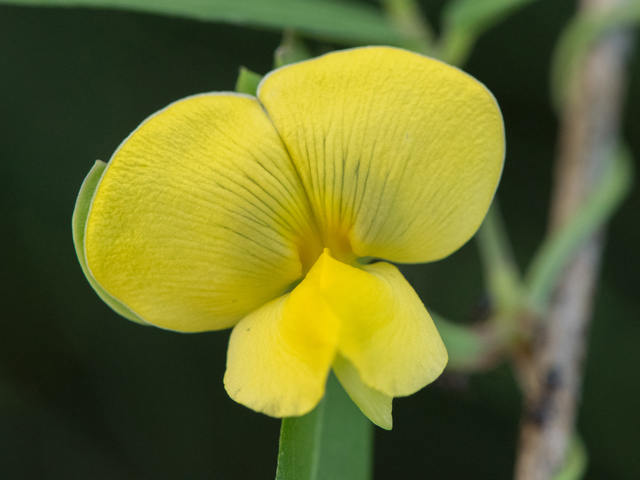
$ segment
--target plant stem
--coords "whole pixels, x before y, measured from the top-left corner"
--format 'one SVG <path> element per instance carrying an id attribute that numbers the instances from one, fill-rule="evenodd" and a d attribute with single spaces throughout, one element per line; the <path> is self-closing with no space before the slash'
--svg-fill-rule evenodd
<path id="1" fill-rule="evenodd" d="M 495 198 L 476 236 L 483 264 L 483 269 L 485 277 L 485 284 L 490 294 L 494 309 L 501 314 L 515 314 L 522 304 L 522 284 L 519 271 L 512 255 L 511 245 L 505 229 L 499 207 Z"/>
<path id="2" fill-rule="evenodd" d="M 416 0 L 383 0 L 382 3 L 388 17 L 396 27 L 398 31 L 404 38 L 403 47 L 426 55 L 430 52 L 434 37 L 433 31 Z"/>
<path id="3" fill-rule="evenodd" d="M 583 362 L 595 288 L 605 233 L 601 230 L 590 237 L 576 253 L 563 271 L 548 310 L 539 324 L 531 355 L 524 364 L 522 374 L 525 381 L 525 406 L 521 423 L 520 442 L 515 474 L 516 480 L 549 480 L 560 470 L 565 460 L 565 453 L 574 432 L 577 407 L 580 395 Z M 631 42 L 630 33 L 615 31 L 598 41 L 577 73 L 573 87 L 577 90 L 561 112 L 560 141 L 550 223 L 552 233 L 566 224 L 588 199 L 611 158 L 607 151 L 618 141 L 621 107 L 623 103 L 625 59 Z M 580 0 L 582 11 L 605 11 L 620 4 L 625 0 Z"/>

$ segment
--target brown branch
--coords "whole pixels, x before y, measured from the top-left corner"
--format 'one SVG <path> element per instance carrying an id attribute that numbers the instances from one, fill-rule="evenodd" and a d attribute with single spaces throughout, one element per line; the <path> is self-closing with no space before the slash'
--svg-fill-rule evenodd
<path id="1" fill-rule="evenodd" d="M 520 441 L 515 476 L 516 480 L 550 480 L 563 465 L 568 444 L 574 432 L 576 413 L 580 398 L 583 363 L 596 283 L 605 233 L 601 232 L 588 239 L 563 272 L 549 309 L 538 325 L 530 357 L 521 365 L 525 391 L 524 410 L 521 422 Z M 631 41 L 630 32 L 610 33 L 595 45 L 576 76 L 574 87 L 577 93 L 563 110 L 559 135 L 560 140 L 550 222 L 550 229 L 556 229 L 563 225 L 588 198 L 610 158 L 609 151 L 618 140 L 620 117 L 624 94 L 624 76 L 625 62 Z M 605 10 L 620 4 L 625 0 L 580 0 L 581 9 L 590 11 Z"/>

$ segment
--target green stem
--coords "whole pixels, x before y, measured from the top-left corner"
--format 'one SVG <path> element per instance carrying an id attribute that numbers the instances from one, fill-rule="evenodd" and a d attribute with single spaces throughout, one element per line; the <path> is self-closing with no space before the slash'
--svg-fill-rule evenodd
<path id="1" fill-rule="evenodd" d="M 404 37 L 403 47 L 416 52 L 426 54 L 430 52 L 434 37 L 433 30 L 427 21 L 421 10 L 417 1 L 413 0 L 383 0 L 382 3 L 389 19 L 394 24 L 399 34 Z"/>
<path id="2" fill-rule="evenodd" d="M 501 216 L 497 203 L 495 199 L 476 237 L 478 244 L 483 264 L 486 284 L 491 299 L 495 306 L 495 310 L 503 314 L 513 314 L 522 306 L 522 290 L 520 276 L 517 265 L 513 259 L 511 246 Z"/>
<path id="3" fill-rule="evenodd" d="M 281 43 L 274 53 L 274 68 L 279 68 L 286 65 L 309 59 L 313 56 L 306 46 L 303 40 L 292 30 L 284 30 Z"/>
<path id="4" fill-rule="evenodd" d="M 301 417 L 284 418 L 282 423 L 276 480 L 369 480 L 372 475 L 373 426 L 348 396 L 332 372 L 328 379 L 325 397 L 313 411 Z"/>
<path id="5" fill-rule="evenodd" d="M 441 60 L 452 65 L 459 66 L 465 63 L 474 45 L 475 39 L 474 35 L 469 30 L 453 29 L 446 29 L 441 37 L 440 41 L 437 46 L 436 56 Z"/>
<path id="6" fill-rule="evenodd" d="M 548 235 L 534 257 L 526 276 L 526 284 L 532 308 L 538 311 L 544 311 L 548 304 L 552 292 L 563 269 L 575 253 L 577 248 L 610 218 L 631 191 L 633 176 L 633 165 L 628 151 L 622 147 L 613 153 L 613 159 L 599 184 L 586 202 L 576 214 L 560 229 Z"/>

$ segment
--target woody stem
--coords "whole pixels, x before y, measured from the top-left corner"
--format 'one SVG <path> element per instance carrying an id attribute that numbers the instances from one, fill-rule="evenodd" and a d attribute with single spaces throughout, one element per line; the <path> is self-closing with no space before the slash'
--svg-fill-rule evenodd
<path id="1" fill-rule="evenodd" d="M 522 364 L 521 374 L 524 380 L 525 398 L 515 476 L 516 480 L 549 480 L 560 470 L 565 460 L 565 453 L 574 431 L 576 414 L 580 395 L 583 363 L 595 289 L 604 239 L 604 232 L 600 231 L 589 238 L 575 254 L 563 271 L 548 310 L 540 320 L 530 355 Z M 611 158 L 609 150 L 618 140 L 621 107 L 623 103 L 625 59 L 631 42 L 628 32 L 616 31 L 602 38 L 590 52 L 575 79 L 573 86 L 576 90 L 562 110 L 559 136 L 560 140 L 549 228 L 553 231 L 563 226 L 589 197 Z M 581 0 L 580 8 L 585 11 L 607 11 L 625 0 Z"/>

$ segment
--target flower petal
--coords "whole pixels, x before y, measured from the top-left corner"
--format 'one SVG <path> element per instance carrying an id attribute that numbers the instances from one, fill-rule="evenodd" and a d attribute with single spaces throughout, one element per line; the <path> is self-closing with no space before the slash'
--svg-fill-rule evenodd
<path id="1" fill-rule="evenodd" d="M 333 365 L 339 379 L 351 397 L 373 422 L 390 429 L 391 397 L 411 394 L 432 381 L 442 372 L 447 360 L 446 350 L 430 318 L 418 297 L 397 269 L 390 264 L 380 263 L 366 267 L 366 271 L 336 261 L 326 248 L 305 278 L 291 293 L 269 303 L 250 314 L 235 326 L 230 339 L 224 387 L 233 399 L 255 410 L 277 417 L 302 415 L 314 408 L 323 396 L 329 368 Z"/>
<path id="2" fill-rule="evenodd" d="M 467 241 L 477 230 L 491 202 L 501 174 L 504 154 L 504 134 L 501 113 L 491 93 L 480 83 L 462 71 L 435 60 L 399 49 L 383 47 L 368 47 L 328 54 L 313 60 L 287 66 L 273 72 L 262 81 L 258 95 L 286 146 L 309 196 L 313 211 L 325 234 L 330 237 L 325 243 L 339 259 L 340 242 L 349 244 L 357 256 L 373 256 L 400 262 L 427 262 L 447 256 Z"/>
<path id="3" fill-rule="evenodd" d="M 275 417 L 299 416 L 309 412 L 317 405 L 324 395 L 327 376 L 335 355 L 340 328 L 340 323 L 320 294 L 320 284 L 323 275 L 322 264 L 319 260 L 300 284 L 291 293 L 271 302 L 250 314 L 234 327 L 230 340 L 224 381 L 227 392 L 234 400 L 248 407 Z"/>
<path id="4" fill-rule="evenodd" d="M 338 354 L 335 359 L 333 365 L 333 369 L 338 379 L 349 396 L 365 415 L 375 424 L 386 430 L 392 430 L 392 397 L 376 390 L 370 387 L 363 382 L 358 372 L 352 364 L 346 359 L 342 355 Z"/>
<path id="5" fill-rule="evenodd" d="M 446 349 L 430 317 L 418 296 L 396 267 L 390 264 L 381 262 L 359 268 L 352 267 L 334 259 L 325 251 L 314 268 L 322 269 L 320 285 L 321 295 L 340 322 L 341 327 L 338 351 L 354 365 L 365 385 L 392 397 L 410 395 L 436 379 L 442 372 L 448 360 Z"/>
<path id="6" fill-rule="evenodd" d="M 130 310 L 147 322 L 168 329 L 183 331 L 198 331 L 227 328 L 251 311 L 282 294 L 302 275 L 306 255 L 316 242 L 306 197 L 281 141 L 259 104 L 253 97 L 230 94 L 205 94 L 178 101 L 146 120 L 116 151 L 100 182 L 90 210 L 86 228 L 85 248 L 88 267 L 100 286 Z"/>

